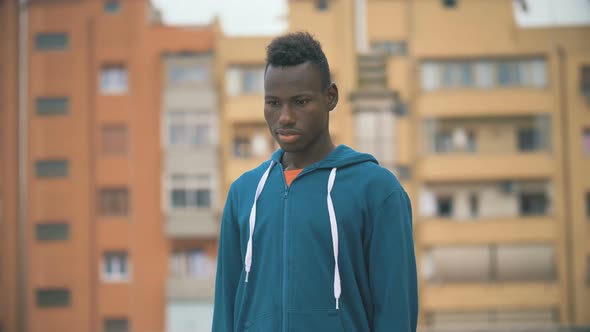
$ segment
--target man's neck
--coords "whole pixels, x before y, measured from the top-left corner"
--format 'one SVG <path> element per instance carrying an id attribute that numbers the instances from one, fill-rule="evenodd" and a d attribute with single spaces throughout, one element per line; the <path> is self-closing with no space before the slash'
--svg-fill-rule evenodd
<path id="1" fill-rule="evenodd" d="M 298 152 L 286 152 L 283 154 L 281 162 L 285 170 L 302 169 L 314 163 L 318 162 L 322 160 L 327 156 L 334 150 L 335 146 L 332 142 L 330 136 L 326 141 L 321 144 L 317 144 L 309 147 L 306 151 Z"/>

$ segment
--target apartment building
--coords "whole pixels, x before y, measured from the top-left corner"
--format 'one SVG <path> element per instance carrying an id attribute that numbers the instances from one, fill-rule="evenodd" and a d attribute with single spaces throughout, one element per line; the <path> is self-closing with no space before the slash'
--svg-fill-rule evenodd
<path id="1" fill-rule="evenodd" d="M 19 15 L 17 1 L 3 1 L 0 5 L 2 12 L 2 79 L 2 223 L 1 287 L 2 301 L 1 325 L 5 331 L 159 331 L 164 329 L 165 282 L 167 277 L 168 241 L 163 230 L 160 205 L 159 110 L 155 79 L 157 61 L 149 39 L 152 25 L 158 22 L 159 13 L 146 1 L 39 1 L 22 2 Z M 21 49 L 16 47 L 19 30 L 22 37 Z"/>
<path id="2" fill-rule="evenodd" d="M 378 58 L 388 76 L 382 81 L 382 90 L 395 91 L 397 106 L 393 106 L 395 161 L 402 169 L 394 169 L 411 195 L 414 206 L 416 243 L 420 275 L 421 326 L 435 331 L 492 330 L 523 328 L 537 329 L 558 326 L 588 326 L 589 264 L 587 201 L 588 182 L 582 171 L 587 155 L 587 85 L 584 80 L 590 50 L 584 41 L 590 37 L 590 27 L 570 27 L 525 28 L 516 23 L 515 11 L 527 10 L 527 1 L 440 1 L 368 0 L 367 5 L 369 54 L 364 57 Z M 367 76 L 367 70 L 359 65 L 359 75 Z M 382 149 L 388 150 L 391 143 L 382 143 Z"/>
<path id="3" fill-rule="evenodd" d="M 160 116 L 162 163 L 162 210 L 164 215 L 165 233 L 169 240 L 169 270 L 166 285 L 166 332 L 207 331 L 212 325 L 213 296 L 218 233 L 220 225 L 222 203 L 220 199 L 219 130 L 219 119 L 217 89 L 214 79 L 214 27 L 188 28 L 174 28 L 161 26 L 154 30 L 158 41 L 168 44 L 159 46 L 162 72 L 162 95 Z"/>

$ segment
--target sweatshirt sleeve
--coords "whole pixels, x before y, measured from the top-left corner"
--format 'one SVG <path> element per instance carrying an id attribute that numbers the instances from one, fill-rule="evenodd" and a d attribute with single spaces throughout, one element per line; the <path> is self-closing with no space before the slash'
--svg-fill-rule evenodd
<path id="1" fill-rule="evenodd" d="M 368 233 L 369 239 L 368 265 L 370 285 L 373 301 L 373 312 L 372 331 L 377 332 L 391 331 L 404 332 L 416 332 L 418 309 L 417 277 L 413 237 L 411 203 L 404 189 L 398 189 L 389 195 L 375 213 L 372 222 L 372 230 Z"/>
<path id="2" fill-rule="evenodd" d="M 235 191 L 232 185 L 223 212 L 219 241 L 216 278 L 212 332 L 221 332 L 234 331 L 234 302 L 241 272 L 243 268 L 243 264 L 240 251 L 240 240 L 238 222 L 236 218 L 236 204 L 237 206 Z"/>

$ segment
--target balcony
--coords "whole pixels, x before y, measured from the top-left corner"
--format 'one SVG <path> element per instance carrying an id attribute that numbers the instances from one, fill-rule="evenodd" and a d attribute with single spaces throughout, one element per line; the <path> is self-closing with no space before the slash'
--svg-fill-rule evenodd
<path id="1" fill-rule="evenodd" d="M 421 245 L 426 247 L 433 246 L 462 245 L 473 245 L 493 243 L 502 243 L 506 244 L 515 243 L 545 243 L 554 241 L 556 232 L 556 221 L 548 217 L 517 217 L 513 218 L 492 218 L 458 221 L 450 221 L 440 218 L 425 218 L 420 221 L 416 228 Z"/>
<path id="2" fill-rule="evenodd" d="M 457 310 L 485 310 L 519 308 L 520 309 L 526 309 L 549 308 L 558 307 L 560 303 L 560 286 L 556 283 L 530 282 L 528 283 L 479 284 L 433 285 L 424 284 L 422 287 L 422 309 L 429 311 L 446 310 L 450 311 Z"/>
<path id="3" fill-rule="evenodd" d="M 186 172 L 186 170 L 190 170 L 191 172 L 208 173 L 217 167 L 217 162 L 219 147 L 213 144 L 204 144 L 202 145 L 198 145 L 188 146 L 184 145 L 180 146 L 167 146 L 164 152 L 165 171 L 169 173 L 177 173 Z"/>
<path id="4" fill-rule="evenodd" d="M 358 90 L 363 91 L 386 90 L 388 86 L 387 81 L 387 56 L 384 54 L 370 54 L 366 55 L 357 55 Z"/>
<path id="5" fill-rule="evenodd" d="M 168 277 L 166 288 L 167 298 L 170 300 L 192 300 L 213 301 L 214 295 L 215 281 L 214 277 L 201 278 L 185 276 L 187 277 Z"/>
<path id="6" fill-rule="evenodd" d="M 528 154 L 484 155 L 438 155 L 425 157 L 420 164 L 418 170 L 419 176 L 425 181 L 430 182 L 465 181 L 487 181 L 507 179 L 532 179 L 547 178 L 551 177 L 555 169 L 555 161 L 553 157 L 546 153 L 526 153 Z"/>
<path id="7" fill-rule="evenodd" d="M 216 237 L 218 234 L 220 226 L 220 215 L 212 209 L 190 209 L 185 211 L 172 211 L 166 216 L 167 220 L 165 224 L 165 231 L 168 236 L 174 238 L 196 238 L 194 237 L 205 238 Z"/>
<path id="8" fill-rule="evenodd" d="M 554 99 L 551 92 L 547 90 L 519 88 L 503 89 L 499 89 L 492 90 L 444 90 L 428 93 L 419 97 L 416 108 L 417 112 L 424 118 L 439 117 L 461 117 L 527 115 L 532 115 L 553 112 Z"/>

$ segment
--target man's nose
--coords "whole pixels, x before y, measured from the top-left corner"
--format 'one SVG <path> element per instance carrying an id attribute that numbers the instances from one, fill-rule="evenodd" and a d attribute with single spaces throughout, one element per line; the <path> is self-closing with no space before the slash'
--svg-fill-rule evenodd
<path id="1" fill-rule="evenodd" d="M 279 121 L 278 119 L 280 125 L 283 126 L 291 125 L 295 123 L 295 118 L 293 112 L 289 106 L 288 104 L 284 104 L 280 111 Z"/>

